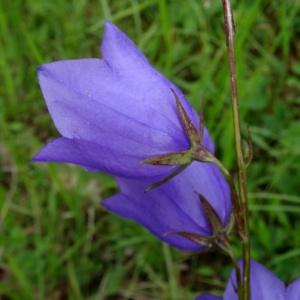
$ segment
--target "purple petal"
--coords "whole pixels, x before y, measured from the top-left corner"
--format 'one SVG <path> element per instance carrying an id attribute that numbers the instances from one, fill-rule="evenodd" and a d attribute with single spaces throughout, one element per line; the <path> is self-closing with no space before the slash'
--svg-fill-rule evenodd
<path id="1" fill-rule="evenodd" d="M 300 300 L 300 279 L 299 279 L 297 280 L 296 280 L 287 287 L 286 292 L 285 300 Z"/>
<path id="2" fill-rule="evenodd" d="M 182 92 L 176 86 L 150 65 L 147 59 L 131 40 L 117 27 L 109 21 L 106 21 L 101 48 L 101 52 L 104 60 L 119 80 L 126 82 L 126 88 L 133 86 L 132 92 L 144 95 L 137 101 L 147 105 L 147 111 L 150 106 L 154 108 L 157 114 L 164 112 L 164 114 L 174 121 L 178 125 L 178 118 L 173 94 L 169 93 L 171 89 L 175 90 L 188 114 L 196 127 L 199 128 L 199 117 L 185 98 Z M 214 150 L 214 146 L 212 141 L 208 134 L 207 130 L 205 130 L 204 140 L 204 144 L 212 153 Z M 156 125 L 158 120 L 153 120 Z"/>
<path id="3" fill-rule="evenodd" d="M 162 195 L 158 198 L 157 195 L 149 195 L 145 194 L 143 198 L 130 196 L 130 198 L 124 194 L 118 194 L 103 201 L 102 204 L 105 208 L 126 218 L 133 220 L 145 227 L 151 232 L 159 238 L 174 247 L 189 251 L 199 251 L 202 247 L 188 240 L 171 233 L 186 228 L 196 233 L 202 230 L 194 223 L 180 210 L 176 206 L 166 195 Z"/>
<path id="4" fill-rule="evenodd" d="M 127 136 L 136 140 L 150 138 L 150 142 L 159 147 L 164 146 L 170 151 L 176 150 L 181 146 L 187 147 L 188 145 L 175 111 L 169 114 L 159 107 L 155 107 L 150 99 L 144 104 L 143 99 L 148 91 L 135 89 L 126 82 L 127 78 L 121 79 L 116 78 L 104 62 L 97 59 L 81 59 L 56 62 L 40 66 L 38 73 L 40 85 L 52 117 L 59 131 L 64 137 L 73 138 L 82 138 L 92 141 L 102 137 L 101 131 Z M 172 92 L 165 87 L 160 97 L 172 98 Z M 155 97 L 155 92 L 151 92 L 149 97 Z M 168 105 L 168 111 L 172 110 L 173 105 Z M 173 115 L 173 122 L 167 118 Z"/>
<path id="5" fill-rule="evenodd" d="M 112 23 L 106 20 L 105 24 L 105 28 L 102 39 L 103 39 L 101 46 L 101 52 L 104 59 L 113 70 L 119 72 L 123 70 L 130 72 L 130 71 L 137 72 L 142 69 L 146 68 L 147 70 L 149 64 L 147 58 L 143 54 L 136 46 L 132 40 L 131 40 L 120 30 Z"/>
<path id="6" fill-rule="evenodd" d="M 160 198 L 164 193 L 172 202 L 176 203 L 177 207 L 181 210 L 198 225 L 209 234 L 211 233 L 208 224 L 206 216 L 199 199 L 195 192 L 197 192 L 204 196 L 211 204 L 219 216 L 223 224 L 226 225 L 232 210 L 232 207 L 229 188 L 218 168 L 211 164 L 195 162 L 194 163 L 173 179 L 160 187 L 146 193 L 146 195 L 154 195 L 155 198 Z M 142 199 L 145 195 L 144 191 L 146 187 L 153 183 L 152 181 L 129 180 L 131 179 L 118 178 L 118 182 L 123 193 L 131 197 L 138 197 Z M 145 201 L 141 201 L 142 205 Z M 141 210 L 143 209 L 141 204 Z"/>
<path id="7" fill-rule="evenodd" d="M 208 294 L 204 294 L 199 296 L 194 300 L 221 300 L 224 298 Z"/>
<path id="8" fill-rule="evenodd" d="M 106 208 L 124 217 L 130 218 L 146 227 L 160 238 L 175 247 L 182 248 L 188 250 L 200 250 L 193 243 L 188 247 L 185 240 L 173 235 L 166 235 L 166 233 L 177 231 L 185 231 L 207 236 L 212 233 L 203 209 L 195 192 L 196 191 L 205 196 L 206 198 L 216 210 L 225 225 L 231 212 L 230 193 L 224 179 L 218 170 L 213 165 L 195 162 L 188 168 L 169 182 L 145 194 L 144 190 L 151 182 L 132 180 L 121 178 L 117 178 L 122 192 L 122 196 L 126 197 L 127 201 L 120 201 L 118 197 L 113 197 L 102 202 Z"/>
<path id="9" fill-rule="evenodd" d="M 272 272 L 260 264 L 252 260 L 251 265 L 251 300 L 274 300 L 272 299 L 280 300 L 284 300 L 285 288 L 283 282 L 278 279 Z M 233 271 L 227 285 L 226 290 L 224 296 L 224 300 L 238 300 L 237 294 L 234 290 L 233 286 L 236 286 L 236 280 L 235 271 Z"/>
<path id="10" fill-rule="evenodd" d="M 136 158 L 139 154 L 139 152 L 146 148 L 140 145 L 132 143 L 126 143 L 127 147 L 120 147 L 106 148 L 94 143 L 81 140 L 63 138 L 63 137 L 52 141 L 42 148 L 38 154 L 33 158 L 32 162 L 60 162 L 80 165 L 90 171 L 99 171 L 99 170 L 110 173 L 110 172 L 117 173 L 124 176 L 132 175 L 132 177 L 137 176 L 145 176 L 161 173 L 161 169 L 165 171 L 171 170 L 175 167 L 163 167 L 146 165 L 140 164 Z M 136 152 L 136 156 L 132 156 L 132 151 Z M 139 173 L 135 174 L 137 169 L 139 169 Z"/>

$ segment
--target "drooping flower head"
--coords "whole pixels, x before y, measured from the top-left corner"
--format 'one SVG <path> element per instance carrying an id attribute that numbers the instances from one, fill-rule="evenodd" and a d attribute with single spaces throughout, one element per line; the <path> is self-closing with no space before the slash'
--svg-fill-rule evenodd
<path id="1" fill-rule="evenodd" d="M 101 202 L 107 209 L 122 216 L 133 220 L 147 228 L 159 238 L 174 247 L 190 251 L 198 251 L 202 249 L 204 245 L 191 241 L 177 234 L 185 232 L 204 237 L 211 237 L 214 232 L 206 214 L 205 207 L 204 207 L 195 191 L 204 196 L 213 208 L 220 220 L 222 231 L 228 224 L 231 212 L 231 201 L 229 188 L 222 175 L 218 169 L 214 166 L 206 163 L 194 162 L 191 166 L 169 182 L 157 188 L 146 193 L 144 191 L 149 182 L 137 180 L 118 178 L 117 181 L 121 189 L 120 193 Z"/>
<path id="2" fill-rule="evenodd" d="M 251 274 L 250 278 L 251 296 L 251 300 L 300 300 L 300 279 L 295 281 L 286 287 L 282 281 L 277 277 L 269 270 L 262 265 L 252 259 L 251 264 Z M 223 297 L 219 297 L 207 294 L 199 296 L 196 300 L 239 300 L 236 291 L 236 272 L 232 270 L 232 273 L 226 287 L 226 289 Z"/>
<path id="3" fill-rule="evenodd" d="M 179 89 L 150 65 L 145 57 L 128 37 L 110 22 L 106 22 L 101 48 L 102 59 L 98 58 L 59 61 L 39 66 L 38 72 L 39 83 L 49 111 L 57 129 L 62 136 L 48 144 L 34 157 L 33 161 L 44 162 L 61 162 L 77 164 L 91 171 L 103 171 L 118 176 L 133 178 L 147 178 L 168 173 L 173 170 L 175 166 L 154 166 L 141 163 L 144 159 L 165 153 L 181 151 L 189 148 L 189 141 L 184 131 L 177 111 L 174 93 L 178 98 L 195 128 L 199 129 L 199 117 L 187 101 Z M 213 153 L 213 143 L 205 129 L 203 139 L 203 145 Z"/>

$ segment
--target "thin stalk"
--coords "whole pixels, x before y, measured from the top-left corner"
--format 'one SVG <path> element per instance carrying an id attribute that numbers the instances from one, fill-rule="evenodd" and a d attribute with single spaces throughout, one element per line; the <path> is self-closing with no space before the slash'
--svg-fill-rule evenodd
<path id="1" fill-rule="evenodd" d="M 232 248 L 228 240 L 228 238 L 227 236 L 223 236 L 223 238 L 218 245 L 218 246 L 225 254 L 229 256 L 234 266 L 236 274 L 236 279 L 237 285 L 238 286 L 234 287 L 237 291 L 239 298 L 242 298 L 242 289 L 238 288 L 241 287 L 241 273 L 239 265 Z"/>
<path id="2" fill-rule="evenodd" d="M 240 125 L 239 105 L 237 83 L 236 69 L 234 45 L 234 25 L 231 5 L 230 0 L 222 0 L 223 4 L 224 18 L 228 60 L 230 72 L 231 94 L 233 119 L 236 155 L 237 155 L 238 173 L 239 193 L 241 212 L 243 219 L 243 226 L 241 236 L 243 247 L 243 276 L 242 280 L 243 286 L 243 296 L 241 300 L 250 300 L 250 244 L 249 235 L 248 212 L 247 189 L 246 166 L 242 148 L 241 132 Z"/>

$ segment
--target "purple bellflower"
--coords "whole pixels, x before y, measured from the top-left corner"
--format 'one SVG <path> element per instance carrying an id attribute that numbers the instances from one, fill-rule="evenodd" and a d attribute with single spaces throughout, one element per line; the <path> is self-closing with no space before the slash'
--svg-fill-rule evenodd
<path id="1" fill-rule="evenodd" d="M 207 217 L 205 205 L 203 205 L 195 191 L 205 197 L 216 213 L 220 221 L 220 228 L 221 232 L 227 225 L 232 211 L 229 187 L 218 168 L 210 164 L 198 162 L 194 162 L 186 169 L 169 182 L 146 193 L 143 190 L 150 184 L 145 180 L 137 180 L 122 178 L 116 178 L 122 192 L 103 201 L 102 205 L 111 211 L 135 221 L 148 229 L 159 238 L 174 247 L 189 251 L 200 251 L 204 246 L 177 233 L 189 233 L 194 235 L 197 241 L 197 236 L 213 237 L 214 231 Z M 213 245 L 204 244 L 205 247 Z"/>
<path id="2" fill-rule="evenodd" d="M 279 279 L 269 270 L 262 265 L 252 260 L 251 263 L 251 276 L 250 280 L 251 286 L 251 300 L 300 300 L 300 279 L 296 280 L 286 287 L 283 282 Z M 236 274 L 233 270 L 226 287 L 226 289 L 223 297 L 221 297 L 205 294 L 200 296 L 195 299 L 197 300 L 238 300 L 238 297 L 235 291 L 236 283 Z"/>
<path id="3" fill-rule="evenodd" d="M 145 57 L 128 37 L 110 22 L 106 22 L 101 49 L 102 59 L 84 59 L 53 62 L 39 67 L 38 76 L 41 89 L 51 116 L 61 136 L 48 144 L 34 157 L 33 161 L 42 162 L 60 162 L 77 164 L 91 171 L 103 171 L 116 176 L 121 189 L 120 193 L 104 201 L 103 205 L 109 210 L 135 221 L 148 229 L 161 239 L 177 248 L 194 251 L 213 246 L 214 238 L 228 229 L 232 209 L 231 196 L 228 185 L 218 168 L 212 164 L 197 162 L 191 163 L 189 150 L 200 150 L 196 153 L 213 153 L 214 145 L 206 129 L 200 123 L 199 116 L 189 104 L 179 89 L 150 65 Z M 145 188 L 162 182 L 161 178 L 170 178 L 168 174 L 177 174 L 177 177 L 154 190 L 144 193 Z M 180 160 L 173 164 L 174 157 Z M 160 156 L 163 160 L 155 160 Z M 189 157 L 186 161 L 186 151 Z"/>
<path id="4" fill-rule="evenodd" d="M 32 160 L 38 162 L 60 162 L 77 164 L 91 171 L 102 171 L 117 176 L 132 178 L 149 178 L 157 176 L 166 176 L 175 170 L 176 166 L 155 166 L 141 162 L 146 159 L 166 153 L 172 153 L 188 149 L 190 145 L 188 138 L 183 129 L 176 105 L 176 96 L 186 112 L 195 129 L 199 131 L 200 118 L 189 104 L 180 90 L 172 83 L 150 65 L 145 57 L 130 39 L 112 23 L 106 22 L 101 48 L 102 59 L 93 58 L 59 61 L 39 66 L 38 72 L 39 83 L 49 111 L 56 127 L 61 136 L 47 144 Z M 214 146 L 208 133 L 205 128 L 202 142 L 203 146 L 210 152 L 214 152 Z"/>

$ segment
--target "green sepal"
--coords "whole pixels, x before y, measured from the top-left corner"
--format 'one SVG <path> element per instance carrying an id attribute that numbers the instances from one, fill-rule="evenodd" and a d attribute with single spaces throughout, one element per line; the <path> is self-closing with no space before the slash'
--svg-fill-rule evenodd
<path id="1" fill-rule="evenodd" d="M 198 196 L 203 208 L 208 221 L 211 227 L 214 236 L 220 233 L 224 227 L 221 221 L 219 216 L 213 207 L 206 198 L 202 195 L 196 192 L 196 193 Z"/>
<path id="2" fill-rule="evenodd" d="M 175 177 L 179 174 L 190 165 L 188 164 L 184 165 L 180 165 L 171 173 L 165 177 L 161 180 L 149 186 L 145 189 L 145 192 L 147 192 L 156 188 L 171 180 L 171 179 Z"/>
<path id="3" fill-rule="evenodd" d="M 212 248 L 214 245 L 214 237 L 203 236 L 198 234 L 182 231 L 174 231 L 176 232 L 171 232 L 167 234 L 174 234 L 180 236 L 198 244 L 202 246 L 204 246 L 208 248 Z"/>
<path id="4" fill-rule="evenodd" d="M 191 146 L 199 145 L 201 142 L 200 137 L 195 127 L 192 122 L 183 106 L 180 101 L 179 98 L 173 89 L 171 89 L 176 101 L 176 105 L 179 115 L 183 128 L 190 142 Z"/>
<path id="5" fill-rule="evenodd" d="M 170 166 L 179 164 L 181 165 L 188 164 L 192 162 L 192 154 L 190 150 L 184 150 L 184 151 L 169 153 L 159 155 L 143 160 L 143 163 L 147 164 L 156 165 L 161 165 Z"/>

